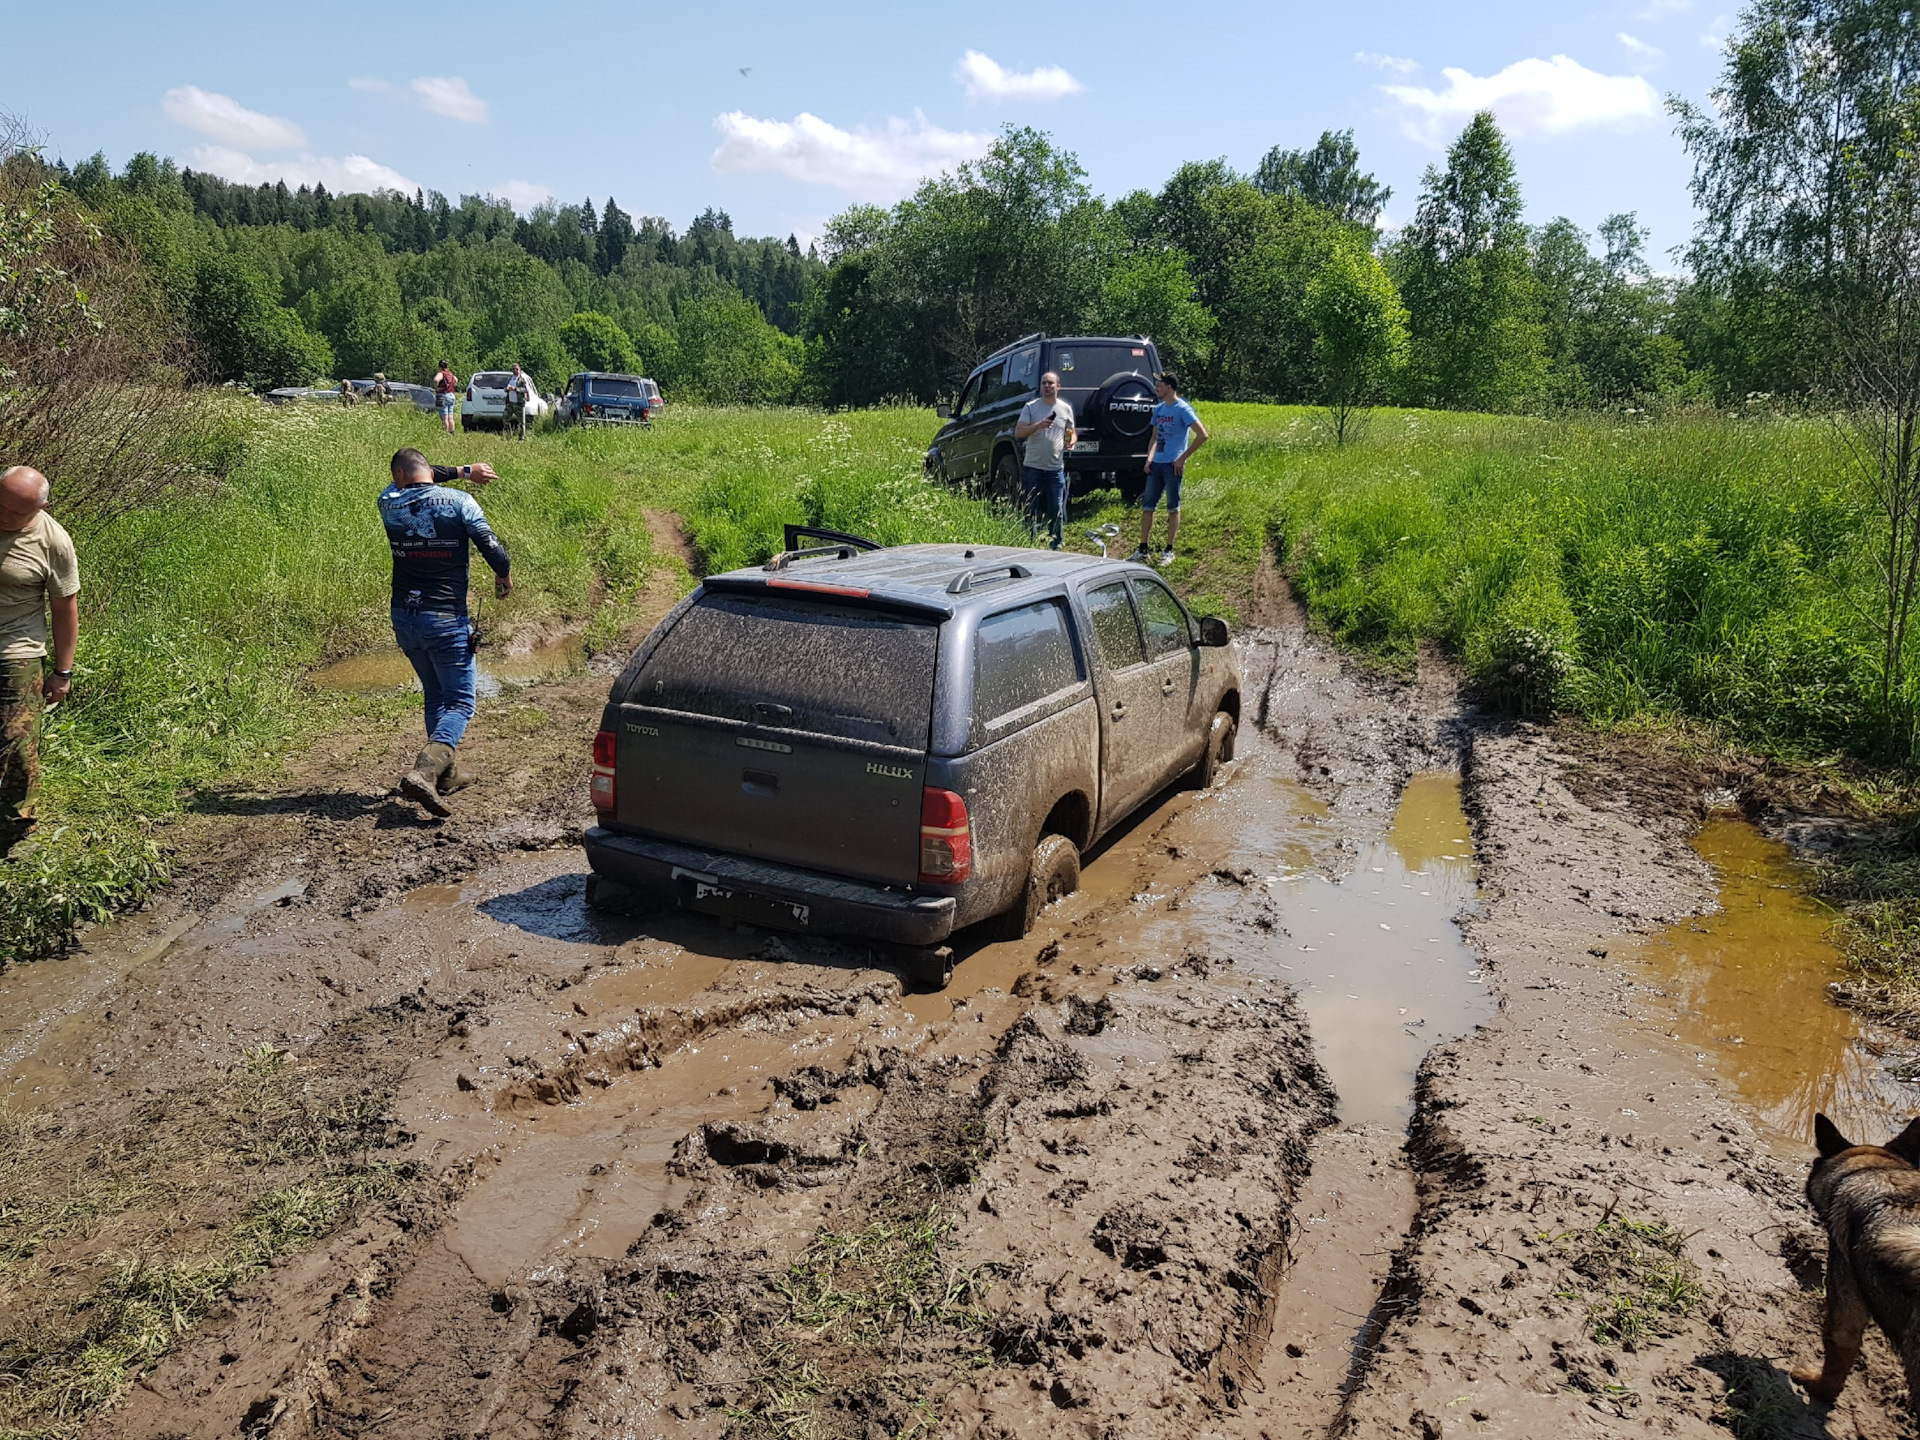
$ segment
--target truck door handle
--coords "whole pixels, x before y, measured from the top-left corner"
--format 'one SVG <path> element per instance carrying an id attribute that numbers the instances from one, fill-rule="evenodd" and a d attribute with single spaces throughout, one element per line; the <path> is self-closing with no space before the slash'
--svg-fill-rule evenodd
<path id="1" fill-rule="evenodd" d="M 1162 690 L 1163 695 L 1171 697 L 1174 693 L 1175 689 L 1175 680 L 1170 676 L 1163 679 Z"/>
<path id="2" fill-rule="evenodd" d="M 1119 701 L 1115 701 L 1112 710 L 1112 719 L 1118 721 L 1124 718 L 1125 710 L 1125 706 L 1123 702 Z"/>

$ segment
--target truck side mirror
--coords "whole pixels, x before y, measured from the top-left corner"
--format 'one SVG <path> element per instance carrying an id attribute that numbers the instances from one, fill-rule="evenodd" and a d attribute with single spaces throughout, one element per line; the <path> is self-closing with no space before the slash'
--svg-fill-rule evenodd
<path id="1" fill-rule="evenodd" d="M 935 405 L 936 417 L 943 419 L 949 419 L 952 415 L 952 405 L 943 402 Z"/>
<path id="2" fill-rule="evenodd" d="M 1199 643 L 1206 647 L 1223 647 L 1230 643 L 1229 631 L 1225 620 L 1216 616 L 1208 616 L 1199 618 Z"/>

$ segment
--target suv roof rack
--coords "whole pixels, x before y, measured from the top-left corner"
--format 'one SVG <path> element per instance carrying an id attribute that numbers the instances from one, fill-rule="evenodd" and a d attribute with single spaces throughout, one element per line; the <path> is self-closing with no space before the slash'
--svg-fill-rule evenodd
<path id="1" fill-rule="evenodd" d="M 883 548 L 879 543 L 863 537 L 836 530 L 788 523 L 784 526 L 783 550 L 768 560 L 762 568 L 769 572 L 785 570 L 795 560 L 830 556 L 840 559 L 849 559 L 864 551 L 874 551 Z M 830 542 L 825 545 L 801 548 L 798 542 L 806 538 L 815 538 Z"/>
<path id="2" fill-rule="evenodd" d="M 1047 336 L 1045 332 L 1036 332 L 1020 337 L 1005 344 L 985 358 L 990 360 L 1032 342 L 1045 340 Z"/>

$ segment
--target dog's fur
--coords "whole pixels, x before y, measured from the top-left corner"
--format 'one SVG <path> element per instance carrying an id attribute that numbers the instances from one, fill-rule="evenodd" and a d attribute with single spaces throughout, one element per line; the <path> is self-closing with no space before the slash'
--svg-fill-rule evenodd
<path id="1" fill-rule="evenodd" d="M 1807 1183 L 1807 1198 L 1826 1226 L 1828 1238 L 1823 1366 L 1795 1368 L 1790 1375 L 1816 1400 L 1830 1404 L 1837 1398 L 1860 1351 L 1869 1317 L 1878 1324 L 1900 1354 L 1908 1377 L 1910 1404 L 1920 1401 L 1920 1117 L 1883 1146 L 1852 1144 L 1823 1113 L 1815 1118 L 1815 1139 L 1818 1152 Z"/>

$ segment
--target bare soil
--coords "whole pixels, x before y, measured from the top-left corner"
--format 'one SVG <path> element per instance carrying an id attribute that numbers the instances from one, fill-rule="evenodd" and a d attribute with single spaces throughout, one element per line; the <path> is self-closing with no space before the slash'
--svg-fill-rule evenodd
<path id="1" fill-rule="evenodd" d="M 17 1374 L 28 1341 L 76 1331 L 130 1256 L 155 1265 L 225 1240 L 252 1205 L 312 1177 L 373 1176 L 328 1222 L 198 1312 L 110 1407 L 36 1426 L 97 1436 L 1183 1436 L 1906 1435 L 1905 1389 L 1880 1338 L 1836 1408 L 1811 1407 L 1783 1376 L 1816 1352 L 1823 1240 L 1800 1196 L 1802 1154 L 1758 1128 L 1733 1088 L 1674 1035 L 1670 1000 L 1621 959 L 1623 943 L 1712 904 L 1713 876 L 1687 843 L 1710 775 L 1462 708 L 1441 666 L 1409 683 L 1369 673 L 1324 648 L 1269 575 L 1244 650 L 1250 690 L 1239 758 L 1212 791 L 1170 790 L 1088 860 L 1082 885 L 1023 943 L 968 944 L 949 990 L 915 994 L 884 954 L 681 916 L 601 917 L 583 907 L 586 755 L 608 680 L 592 673 L 510 692 L 484 706 L 466 752 L 485 778 L 439 823 L 392 797 L 417 738 L 407 726 L 328 738 L 269 788 L 214 797 L 182 831 L 183 879 L 146 912 L 96 933 L 80 955 L 0 974 L 0 1058 L 15 1120 L 7 1205 L 48 1220 L 6 1271 L 0 1353 Z M 1458 770 L 1472 853 L 1407 862 L 1404 903 L 1447 863 L 1480 882 L 1459 936 L 1347 927 L 1415 778 Z M 1316 1021 L 1352 982 L 1339 955 L 1381 956 L 1389 944 L 1435 945 L 1429 965 L 1481 1020 L 1459 1036 L 1406 999 L 1375 1050 L 1343 1048 Z M 148 1175 L 146 1198 L 106 1185 Z"/>

